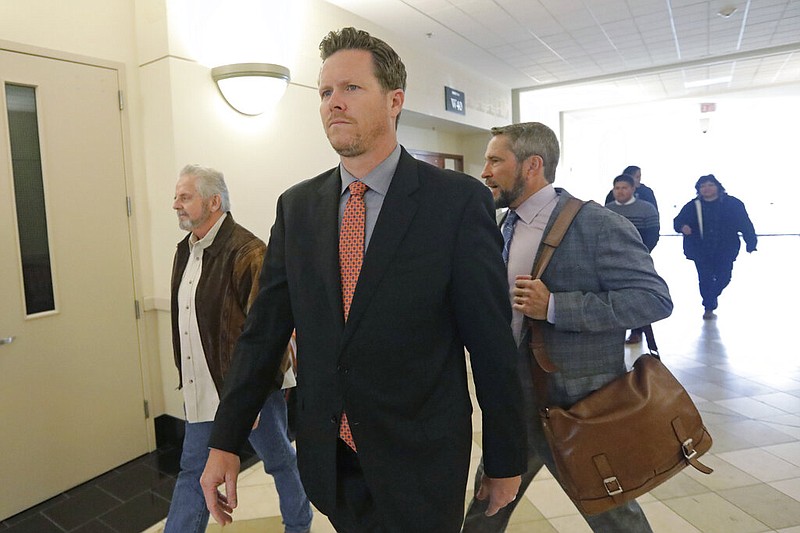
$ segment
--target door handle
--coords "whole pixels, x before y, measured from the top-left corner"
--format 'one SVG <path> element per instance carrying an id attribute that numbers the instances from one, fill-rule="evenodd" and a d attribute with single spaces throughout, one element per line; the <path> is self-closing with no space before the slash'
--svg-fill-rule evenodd
<path id="1" fill-rule="evenodd" d="M 9 336 L 11 337 L 0 338 L 0 345 L 2 345 L 11 344 L 15 339 L 15 337 L 13 336 Z"/>

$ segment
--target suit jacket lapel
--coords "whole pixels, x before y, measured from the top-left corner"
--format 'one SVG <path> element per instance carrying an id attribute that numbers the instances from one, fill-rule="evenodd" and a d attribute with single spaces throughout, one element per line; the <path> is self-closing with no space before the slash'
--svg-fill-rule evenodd
<path id="1" fill-rule="evenodd" d="M 413 196 L 420 186 L 416 160 L 403 149 L 400 160 L 383 204 L 365 256 L 344 333 L 344 342 L 348 340 L 357 326 L 398 248 L 418 208 L 418 202 Z"/>
<path id="2" fill-rule="evenodd" d="M 320 214 L 320 223 L 315 225 L 316 229 L 310 249 L 309 258 L 316 258 L 317 263 L 316 267 L 320 273 L 326 289 L 326 299 L 333 315 L 340 322 L 340 327 L 344 327 L 338 252 L 338 213 L 341 194 L 341 179 L 338 165 L 323 183 L 319 190 L 317 199 L 319 203 L 310 212 Z"/>

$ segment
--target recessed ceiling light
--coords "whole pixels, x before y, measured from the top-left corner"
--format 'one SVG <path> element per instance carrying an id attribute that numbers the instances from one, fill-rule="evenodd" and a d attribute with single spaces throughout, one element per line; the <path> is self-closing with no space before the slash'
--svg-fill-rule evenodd
<path id="1" fill-rule="evenodd" d="M 719 10 L 717 14 L 719 16 L 726 19 L 732 16 L 737 10 L 738 9 L 734 6 L 730 6 L 728 7 L 724 7 Z"/>
<path id="2" fill-rule="evenodd" d="M 720 77 L 693 81 L 684 83 L 685 88 L 689 89 L 713 85 L 717 84 L 721 84 L 730 83 L 732 80 L 732 76 L 726 76 Z"/>

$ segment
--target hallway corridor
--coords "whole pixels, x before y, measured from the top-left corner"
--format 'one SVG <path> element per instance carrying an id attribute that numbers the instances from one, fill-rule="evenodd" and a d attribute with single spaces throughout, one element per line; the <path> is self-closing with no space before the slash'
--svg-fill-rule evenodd
<path id="1" fill-rule="evenodd" d="M 761 237 L 757 252 L 747 255 L 743 250 L 734 267 L 733 280 L 721 297 L 716 320 L 704 321 L 694 264 L 683 258 L 680 237 L 665 236 L 653 252 L 657 269 L 669 284 L 675 306 L 673 316 L 653 326 L 663 360 L 694 398 L 715 443 L 703 462 L 716 470 L 710 477 L 690 468 L 639 500 L 656 533 L 759 533 L 763 532 L 800 533 L 800 342 L 792 341 L 792 331 L 800 326 L 797 306 L 800 301 L 800 279 L 796 273 L 800 260 L 800 236 Z M 507 531 L 511 533 L 583 533 L 591 531 L 552 477 L 545 471 L 536 478 L 519 506 Z M 255 465 L 245 475 L 238 520 L 224 532 L 282 532 L 272 481 Z M 480 455 L 480 416 L 476 409 L 472 473 Z M 318 533 L 334 531 L 322 515 L 317 515 L 311 531 Z M 635 344 L 626 350 L 630 363 L 646 349 Z M 222 528 L 212 524 L 207 531 L 222 532 Z M 154 533 L 161 529 L 157 526 L 147 531 Z"/>
<path id="2" fill-rule="evenodd" d="M 653 253 L 657 269 L 669 284 L 675 306 L 673 316 L 653 326 L 663 360 L 693 396 L 715 442 L 703 461 L 716 470 L 710 477 L 689 468 L 639 500 L 656 533 L 800 533 L 800 349 L 792 337 L 794 328 L 799 329 L 797 303 L 800 299 L 800 280 L 796 273 L 800 257 L 800 236 L 761 237 L 756 254 L 741 254 L 735 265 L 732 283 L 721 297 L 717 320 L 703 321 L 694 265 L 682 257 L 680 237 L 663 237 Z M 508 529 L 509 533 L 582 533 L 590 531 L 551 476 L 542 472 L 528 490 Z M 0 523 L 0 533 L 45 532 L 140 532 L 140 520 L 117 520 L 113 509 L 100 512 L 81 523 L 61 521 L 53 509 L 81 505 L 79 495 L 57 497 L 37 508 Z M 240 476 L 239 507 L 225 533 L 282 533 L 277 497 L 272 480 L 256 463 Z M 119 491 L 124 489 L 134 499 L 145 500 L 154 522 L 165 516 L 175 473 L 156 452 L 136 461 L 152 485 L 116 487 L 111 483 L 94 483 L 90 489 L 107 499 L 120 499 Z M 480 455 L 481 422 L 478 412 L 474 414 L 473 472 Z M 324 533 L 334 531 L 324 516 L 316 514 L 311 532 Z M 628 347 L 629 361 L 644 351 L 646 346 Z M 163 530 L 163 521 L 144 530 L 149 533 Z M 222 529 L 212 522 L 207 531 L 220 533 Z"/>

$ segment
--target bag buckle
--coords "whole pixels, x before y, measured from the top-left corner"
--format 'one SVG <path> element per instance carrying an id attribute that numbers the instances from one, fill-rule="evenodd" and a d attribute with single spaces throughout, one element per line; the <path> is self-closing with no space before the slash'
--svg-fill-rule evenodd
<path id="1" fill-rule="evenodd" d="M 616 476 L 611 476 L 613 477 L 605 478 L 603 481 L 605 488 L 609 496 L 613 496 L 617 495 L 622 494 L 623 490 Z"/>
<path id="2" fill-rule="evenodd" d="M 682 450 L 683 454 L 687 461 L 691 461 L 697 454 L 697 450 L 693 446 L 693 439 L 688 437 L 682 444 Z"/>

